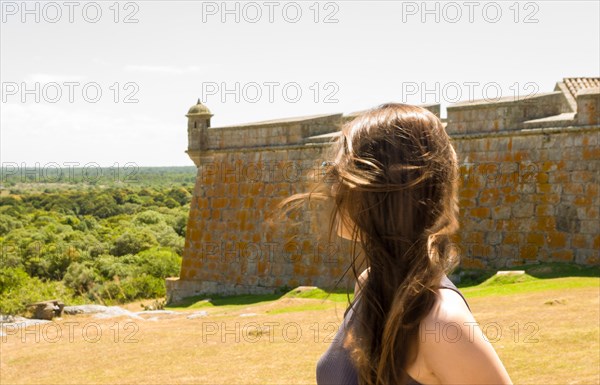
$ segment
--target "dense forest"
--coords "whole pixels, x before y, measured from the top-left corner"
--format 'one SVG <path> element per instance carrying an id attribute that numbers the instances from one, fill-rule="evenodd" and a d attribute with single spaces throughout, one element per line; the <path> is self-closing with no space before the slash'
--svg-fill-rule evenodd
<path id="1" fill-rule="evenodd" d="M 0 243 L 2 247 L 2 262 L 0 266 L 0 314 L 22 313 L 28 304 L 36 301 L 57 298 L 68 304 L 90 303 L 115 304 L 143 298 L 157 298 L 165 295 L 165 277 L 179 275 L 188 214 L 195 178 L 195 167 L 136 168 L 135 180 L 130 178 L 126 181 L 112 177 L 97 178 L 93 181 L 66 177 L 68 171 L 75 175 L 78 170 L 65 170 L 61 178 L 39 178 L 5 173 L 2 177 L 2 189 L 0 195 Z"/>

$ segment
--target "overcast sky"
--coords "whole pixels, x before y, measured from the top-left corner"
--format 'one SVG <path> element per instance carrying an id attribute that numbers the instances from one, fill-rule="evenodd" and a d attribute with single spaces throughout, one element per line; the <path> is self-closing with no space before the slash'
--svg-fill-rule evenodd
<path id="1" fill-rule="evenodd" d="M 32 167 L 37 163 L 121 165 L 131 162 L 141 166 L 193 165 L 184 152 L 187 147 L 186 113 L 199 97 L 213 111 L 212 127 L 297 116 L 358 111 L 391 101 L 419 104 L 439 102 L 444 106 L 462 100 L 549 92 L 562 77 L 599 76 L 600 60 L 599 1 L 395 2 L 388 1 L 210 2 L 174 1 L 31 2 L 1 1 L 0 74 L 2 85 L 0 152 L 2 164 L 14 162 Z"/>

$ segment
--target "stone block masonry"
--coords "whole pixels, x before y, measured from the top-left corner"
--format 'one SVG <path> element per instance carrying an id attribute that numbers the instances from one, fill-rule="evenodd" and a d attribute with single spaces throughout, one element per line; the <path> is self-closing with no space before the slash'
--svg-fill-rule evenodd
<path id="1" fill-rule="evenodd" d="M 461 251 L 461 266 L 467 268 L 496 268 L 545 261 L 563 261 L 589 265 L 600 263 L 600 93 L 597 78 L 567 78 L 557 84 L 554 92 L 519 100 L 479 101 L 456 104 L 447 108 L 446 130 L 451 136 L 460 159 L 460 230 L 454 238 Z M 210 127 L 211 112 L 199 102 L 188 111 L 188 154 L 199 169 L 190 210 L 180 277 L 167 278 L 167 294 L 170 301 L 199 294 L 273 293 L 281 288 L 302 285 L 332 287 L 341 279 L 349 264 L 349 244 L 345 241 L 328 237 L 328 207 L 316 203 L 291 214 L 291 218 L 278 218 L 276 206 L 282 199 L 295 193 L 308 192 L 323 176 L 322 162 L 329 160 L 330 141 L 337 135 L 342 125 L 357 114 L 334 114 L 296 118 L 217 128 Z M 439 116 L 439 104 L 426 107 Z M 350 272 L 341 287 L 352 284 Z"/>
<path id="2" fill-rule="evenodd" d="M 496 268 L 538 261 L 552 261 L 575 262 L 581 264 L 597 264 L 600 250 L 600 196 L 599 192 L 600 152 L 598 128 L 588 127 L 575 128 L 571 127 L 534 130 L 529 132 L 509 133 L 482 136 L 476 135 L 453 136 L 461 163 L 460 215 L 461 229 L 455 240 L 462 250 L 462 266 L 480 268 L 491 267 Z"/>

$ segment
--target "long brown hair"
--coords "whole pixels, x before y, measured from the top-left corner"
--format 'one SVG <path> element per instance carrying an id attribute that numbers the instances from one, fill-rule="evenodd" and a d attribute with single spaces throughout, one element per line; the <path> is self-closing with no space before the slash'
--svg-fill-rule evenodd
<path id="1" fill-rule="evenodd" d="M 448 237 L 458 229 L 457 183 L 458 179 L 458 167 L 456 154 L 441 122 L 434 114 L 423 108 L 401 104 L 384 104 L 359 116 L 345 125 L 332 148 L 334 157 L 326 171 L 330 185 L 324 184 L 303 197 L 326 197 L 333 205 L 329 232 L 335 231 L 342 224 L 350 233 L 353 247 L 351 269 L 361 288 L 358 300 L 354 302 L 354 319 L 346 336 L 345 345 L 350 350 L 361 384 L 375 385 L 404 384 L 408 379 L 406 369 L 416 356 L 420 321 L 429 313 L 436 299 L 436 290 L 443 276 L 457 265 L 457 256 Z M 357 276 L 363 268 L 369 268 L 368 277 L 362 285 Z M 284 205 L 297 199 L 293 197 L 284 201 Z"/>

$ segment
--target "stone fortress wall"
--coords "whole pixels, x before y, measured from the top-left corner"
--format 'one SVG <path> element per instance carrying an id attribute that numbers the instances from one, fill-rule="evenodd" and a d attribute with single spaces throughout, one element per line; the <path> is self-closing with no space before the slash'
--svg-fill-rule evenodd
<path id="1" fill-rule="evenodd" d="M 540 261 L 561 261 L 592 265 L 600 261 L 600 78 L 565 78 L 550 92 L 521 99 L 507 98 L 492 102 L 474 101 L 455 104 L 448 107 L 444 123 L 458 153 L 461 170 L 460 193 L 460 231 L 454 238 L 461 251 L 461 266 L 467 268 L 498 268 Z M 304 117 L 217 128 L 210 127 L 211 112 L 199 102 L 188 111 L 188 154 L 198 168 L 198 172 L 187 227 L 186 239 L 180 276 L 167 279 L 167 297 L 171 301 L 198 294 L 272 293 L 280 288 L 307 285 L 331 287 L 342 277 L 349 263 L 347 241 L 327 238 L 327 207 L 314 205 L 286 220 L 276 219 L 276 206 L 282 199 L 295 193 L 306 192 L 322 177 L 322 163 L 329 160 L 327 150 L 342 125 L 358 114 L 335 114 Z M 439 116 L 440 105 L 423 106 Z"/>

